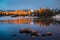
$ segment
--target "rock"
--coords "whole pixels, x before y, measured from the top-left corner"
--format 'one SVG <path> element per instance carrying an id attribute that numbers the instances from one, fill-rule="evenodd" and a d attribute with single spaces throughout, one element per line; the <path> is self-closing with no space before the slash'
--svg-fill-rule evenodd
<path id="1" fill-rule="evenodd" d="M 11 36 L 15 37 L 17 35 L 15 33 Z"/>
<path id="2" fill-rule="evenodd" d="M 32 30 L 33 29 L 28 28 L 27 27 L 27 30 L 30 34 Z"/>
<path id="3" fill-rule="evenodd" d="M 51 36 L 53 34 L 51 32 L 47 32 L 45 33 L 47 36 Z"/>
<path id="4" fill-rule="evenodd" d="M 42 35 L 38 32 L 34 30 L 31 32 L 31 35 L 35 37 L 35 36 L 39 36 Z"/>
<path id="5" fill-rule="evenodd" d="M 22 30 L 21 28 L 19 32 L 21 33 L 25 33 L 27 34 L 31 33 L 31 29 L 27 29 L 23 28 Z"/>
<path id="6" fill-rule="evenodd" d="M 44 34 L 40 34 L 44 37 L 46 37 L 46 35 Z"/>
<path id="7" fill-rule="evenodd" d="M 22 29 L 21 28 L 20 33 L 26 33 L 28 31 L 26 29 Z"/>
<path id="8" fill-rule="evenodd" d="M 11 17 L 17 17 L 17 15 L 11 15 Z"/>

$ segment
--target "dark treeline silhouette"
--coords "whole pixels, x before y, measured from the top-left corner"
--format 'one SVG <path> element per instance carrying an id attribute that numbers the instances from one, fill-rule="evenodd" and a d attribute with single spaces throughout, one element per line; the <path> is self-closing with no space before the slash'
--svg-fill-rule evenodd
<path id="1" fill-rule="evenodd" d="M 52 9 L 52 10 L 48 8 L 44 9 L 36 10 L 33 12 L 34 16 L 38 16 L 40 18 L 51 18 L 51 17 L 56 15 L 59 14 L 60 14 L 60 9 Z"/>

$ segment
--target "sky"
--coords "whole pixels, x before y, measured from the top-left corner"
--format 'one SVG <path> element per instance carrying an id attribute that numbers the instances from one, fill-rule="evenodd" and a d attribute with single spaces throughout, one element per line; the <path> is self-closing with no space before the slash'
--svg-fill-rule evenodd
<path id="1" fill-rule="evenodd" d="M 26 9 L 30 9 L 28 8 L 33 9 L 46 8 L 52 8 L 50 9 L 59 8 L 60 10 L 60 0 L 0 0 L 0 9 L 5 10 L 17 10 Z"/>

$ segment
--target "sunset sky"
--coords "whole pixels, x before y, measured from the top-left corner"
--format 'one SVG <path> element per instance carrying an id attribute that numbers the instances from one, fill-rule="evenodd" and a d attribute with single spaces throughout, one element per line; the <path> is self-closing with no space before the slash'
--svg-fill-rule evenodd
<path id="1" fill-rule="evenodd" d="M 33 9 L 46 8 L 52 8 L 50 9 L 56 8 L 60 8 L 60 0 L 0 0 L 0 9 L 7 10 L 11 10 L 24 9 L 29 9 L 27 8 Z"/>

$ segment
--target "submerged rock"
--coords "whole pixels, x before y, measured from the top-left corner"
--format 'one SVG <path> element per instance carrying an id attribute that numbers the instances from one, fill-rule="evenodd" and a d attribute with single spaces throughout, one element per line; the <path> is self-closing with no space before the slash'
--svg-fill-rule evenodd
<path id="1" fill-rule="evenodd" d="M 17 35 L 15 33 L 11 36 L 15 37 Z"/>

